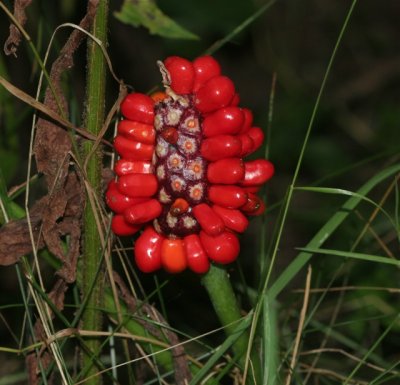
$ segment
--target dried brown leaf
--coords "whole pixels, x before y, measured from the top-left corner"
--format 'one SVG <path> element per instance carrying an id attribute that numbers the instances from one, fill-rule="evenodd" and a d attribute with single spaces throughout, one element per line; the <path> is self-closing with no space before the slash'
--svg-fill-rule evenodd
<path id="1" fill-rule="evenodd" d="M 40 103 L 18 89 L 1 77 L 0 83 L 15 95 L 50 116 L 53 120 L 49 120 L 41 116 L 38 121 L 34 143 L 34 152 L 38 171 L 44 174 L 47 187 L 48 194 L 33 206 L 30 213 L 30 218 L 33 235 L 38 248 L 46 246 L 53 254 L 59 258 L 63 265 L 58 274 L 68 282 L 74 282 L 76 274 L 76 264 L 80 249 L 81 227 L 81 220 L 85 194 L 83 190 L 83 186 L 74 170 L 70 167 L 72 144 L 70 135 L 62 126 L 70 127 L 68 121 L 67 104 L 61 88 L 61 77 L 63 73 L 74 65 L 73 56 L 86 35 L 76 28 L 71 34 L 51 68 L 50 77 L 52 87 L 46 89 L 44 104 Z M 27 218 L 16 221 L 12 221 L 0 229 L 0 264 L 7 265 L 15 263 L 24 255 L 29 254 L 32 250 L 32 243 Z M 81 21 L 79 26 L 84 30 L 89 30 L 94 18 L 98 1 L 92 0 L 89 4 L 87 13 Z M 24 16 L 20 14 L 22 7 L 28 5 L 29 1 L 17 1 L 15 6 L 19 13 L 17 20 L 24 22 Z M 68 253 L 64 252 L 62 244 L 65 235 L 69 235 L 69 244 Z"/>
<path id="2" fill-rule="evenodd" d="M 59 189 L 50 196 L 51 205 L 48 205 L 43 212 L 42 221 L 42 232 L 45 243 L 51 253 L 55 255 L 62 263 L 62 268 L 56 273 L 70 283 L 74 282 L 76 277 L 76 266 L 80 251 L 81 221 L 82 213 L 84 205 L 84 192 L 76 174 L 71 171 L 67 176 L 66 183 L 63 189 Z M 67 234 L 69 237 L 69 246 L 66 254 L 62 245 L 62 240 Z"/>
<path id="3" fill-rule="evenodd" d="M 32 233 L 32 238 L 29 228 L 28 219 L 26 218 L 19 220 L 13 220 L 4 225 L 0 229 L 0 265 L 6 266 L 18 262 L 22 256 L 26 255 L 32 252 L 32 242 L 35 242 L 38 249 L 42 248 L 44 245 L 43 239 L 39 238 L 42 213 L 47 203 L 47 198 L 45 197 L 35 203 L 30 212 L 30 222 Z"/>
<path id="4" fill-rule="evenodd" d="M 17 48 L 21 40 L 21 34 L 19 30 L 16 25 L 12 24 L 10 26 L 10 31 L 9 36 L 6 41 L 4 47 L 4 52 L 8 55 L 13 55 L 16 57 Z M 24 25 L 27 19 L 25 11 L 25 8 L 29 6 L 32 0 L 14 0 L 14 16 L 18 23 L 22 26 Z"/>
<path id="5" fill-rule="evenodd" d="M 76 174 L 70 167 L 72 145 L 71 136 L 57 123 L 41 117 L 38 121 L 34 143 L 34 153 L 38 171 L 44 174 L 48 190 L 49 204 L 43 213 L 42 220 L 42 232 L 45 243 L 49 250 L 64 264 L 57 274 L 68 282 L 74 282 L 76 275 L 76 263 L 79 255 L 81 232 L 81 220 L 85 197 L 82 184 Z M 76 28 L 70 35 L 51 68 L 50 77 L 52 88 L 48 87 L 45 93 L 44 105 L 49 109 L 63 116 L 67 119 L 68 115 L 68 106 L 62 91 L 61 78 L 63 73 L 73 67 L 74 63 L 73 55 L 87 35 Z M 92 23 L 96 9 L 89 5 L 88 12 L 80 22 L 80 27 L 84 30 L 88 30 Z M 66 255 L 63 249 L 63 239 L 65 235 L 69 235 L 69 247 Z"/>

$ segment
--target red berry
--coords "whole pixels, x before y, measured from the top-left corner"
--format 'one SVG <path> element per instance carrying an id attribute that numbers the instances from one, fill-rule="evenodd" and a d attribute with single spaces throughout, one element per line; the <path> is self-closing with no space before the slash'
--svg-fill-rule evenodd
<path id="1" fill-rule="evenodd" d="M 128 139 L 120 135 L 116 135 L 114 142 L 114 147 L 115 149 L 121 157 L 130 160 L 151 160 L 153 155 L 154 149 L 154 145 L 146 144 Z"/>
<path id="2" fill-rule="evenodd" d="M 244 157 L 248 155 L 252 152 L 252 150 L 254 147 L 254 142 L 252 138 L 247 134 L 249 133 L 243 133 L 245 134 L 238 135 L 238 137 L 241 142 L 241 156 Z"/>
<path id="3" fill-rule="evenodd" d="M 220 159 L 240 156 L 241 152 L 242 145 L 240 140 L 238 137 L 230 135 L 220 135 L 205 139 L 204 139 L 201 146 L 201 155 L 206 159 L 210 161 L 215 161 Z"/>
<path id="4" fill-rule="evenodd" d="M 132 120 L 147 124 L 153 124 L 154 118 L 154 101 L 148 96 L 144 94 L 138 93 L 131 93 L 126 96 L 122 102 L 120 107 L 122 115 L 126 118 Z"/>
<path id="5" fill-rule="evenodd" d="M 208 257 L 205 252 L 200 240 L 199 236 L 196 234 L 192 234 L 184 237 L 184 246 L 187 259 L 187 263 L 189 268 L 196 273 L 201 274 L 206 273 L 210 267 L 210 263 Z"/>
<path id="6" fill-rule="evenodd" d="M 240 187 L 232 185 L 213 185 L 209 187 L 209 192 L 208 196 L 210 201 L 215 204 L 228 208 L 238 208 L 244 205 L 247 201 L 247 193 Z"/>
<path id="7" fill-rule="evenodd" d="M 241 158 L 225 158 L 209 164 L 207 171 L 207 177 L 210 183 L 217 184 L 235 184 L 242 180 L 244 176 L 245 171 L 243 162 Z"/>
<path id="8" fill-rule="evenodd" d="M 238 106 L 240 102 L 240 97 L 238 93 L 235 93 L 235 94 L 230 103 L 231 106 Z"/>
<path id="9" fill-rule="evenodd" d="M 133 161 L 121 158 L 116 163 L 114 167 L 115 172 L 119 176 L 135 173 L 145 173 L 143 174 L 152 173 L 153 171 L 153 167 L 151 162 L 149 161 L 143 161 L 139 160 Z"/>
<path id="10" fill-rule="evenodd" d="M 178 216 L 182 214 L 187 212 L 189 208 L 190 207 L 188 202 L 185 199 L 181 198 L 177 198 L 171 206 L 170 211 L 169 211 L 172 216 Z"/>
<path id="11" fill-rule="evenodd" d="M 164 237 L 157 233 L 152 226 L 148 226 L 138 238 L 135 243 L 134 251 L 135 261 L 139 269 L 143 272 L 152 272 L 161 268 L 161 247 Z"/>
<path id="12" fill-rule="evenodd" d="M 193 91 L 195 92 L 201 87 L 210 79 L 217 76 L 221 74 L 221 69 L 219 64 L 213 57 L 209 56 L 204 56 L 196 58 L 193 62 L 193 65 L 195 72 Z"/>
<path id="13" fill-rule="evenodd" d="M 228 77 L 222 76 L 218 76 L 212 78 L 205 83 L 195 94 L 195 105 L 200 112 L 204 113 L 211 112 L 229 105 L 235 93 L 235 89 L 232 81 Z"/>
<path id="14" fill-rule="evenodd" d="M 249 186 L 260 185 L 264 183 L 272 177 L 274 173 L 274 167 L 272 163 L 267 160 L 263 159 L 257 159 L 257 160 L 245 162 L 244 166 L 245 172 L 243 181 L 241 183 L 242 186 Z"/>
<path id="15" fill-rule="evenodd" d="M 124 212 L 127 208 L 138 202 L 142 202 L 144 200 L 141 198 L 135 198 L 129 197 L 121 193 L 117 188 L 116 182 L 113 179 L 109 184 L 106 193 L 106 202 L 110 209 L 116 213 L 120 214 Z"/>
<path id="16" fill-rule="evenodd" d="M 162 207 L 158 200 L 154 199 L 150 199 L 133 205 L 127 208 L 124 212 L 124 216 L 126 221 L 133 224 L 143 224 L 150 221 L 154 219 L 160 215 L 162 211 Z"/>
<path id="17" fill-rule="evenodd" d="M 162 101 L 168 97 L 168 95 L 163 91 L 157 91 L 153 93 L 150 96 L 155 103 Z"/>
<path id="18" fill-rule="evenodd" d="M 247 192 L 250 193 L 254 193 L 254 194 L 258 193 L 261 188 L 261 185 L 249 186 L 243 186 L 242 184 L 243 189 Z"/>
<path id="19" fill-rule="evenodd" d="M 241 233 L 245 231 L 248 226 L 249 222 L 245 215 L 239 210 L 235 209 L 230 209 L 216 205 L 214 204 L 213 209 L 219 216 L 223 221 L 226 227 L 231 230 Z"/>
<path id="20" fill-rule="evenodd" d="M 262 144 L 264 140 L 264 133 L 260 127 L 252 127 L 247 131 L 247 135 L 253 140 L 253 146 L 251 151 L 254 152 L 261 147 Z"/>
<path id="21" fill-rule="evenodd" d="M 183 242 L 182 239 L 177 238 L 175 239 L 164 239 L 161 246 L 161 261 L 162 265 L 167 272 L 172 273 L 178 273 L 186 269 L 187 265 L 187 260 Z"/>
<path id="22" fill-rule="evenodd" d="M 206 252 L 210 259 L 218 263 L 225 264 L 231 263 L 236 260 L 240 250 L 240 245 L 237 236 L 230 232 L 226 231 L 216 236 L 211 236 L 207 234 L 202 230 L 200 233 L 200 239 L 203 246 Z"/>
<path id="23" fill-rule="evenodd" d="M 256 195 L 252 193 L 248 193 L 247 201 L 240 209 L 247 215 L 255 216 L 260 215 L 265 211 L 265 205 L 262 199 Z"/>
<path id="24" fill-rule="evenodd" d="M 128 236 L 132 235 L 136 233 L 140 230 L 141 226 L 142 225 L 133 225 L 129 223 L 124 219 L 123 215 L 114 215 L 111 222 L 111 229 L 113 233 L 119 236 Z"/>
<path id="25" fill-rule="evenodd" d="M 237 107 L 231 106 L 219 109 L 205 118 L 203 122 L 203 132 L 204 136 L 209 137 L 218 135 L 231 134 L 235 134 L 239 131 L 243 124 L 244 120 L 244 115 L 241 109 Z"/>
<path id="26" fill-rule="evenodd" d="M 221 218 L 217 215 L 209 205 L 205 203 L 201 203 L 193 208 L 193 214 L 199 223 L 201 227 L 207 234 L 212 235 L 217 235 L 221 233 L 225 228 L 224 223 Z"/>
<path id="27" fill-rule="evenodd" d="M 172 90 L 178 94 L 189 94 L 192 92 L 195 75 L 195 71 L 191 62 L 183 58 L 174 56 L 168 58 L 163 62 L 170 75 L 171 82 L 171 86 Z"/>
<path id="28" fill-rule="evenodd" d="M 156 177 L 152 174 L 128 174 L 120 177 L 117 183 L 118 188 L 120 192 L 128 196 L 133 197 L 150 197 L 156 193 L 158 185 Z"/>
<path id="29" fill-rule="evenodd" d="M 125 119 L 120 121 L 118 125 L 118 134 L 123 135 L 135 141 L 147 144 L 154 144 L 155 140 L 155 131 L 153 126 L 151 125 Z"/>
<path id="30" fill-rule="evenodd" d="M 176 128 L 172 127 L 166 127 L 160 134 L 163 138 L 165 140 L 169 143 L 174 145 L 175 144 L 177 143 L 179 136 L 178 130 Z"/>
<path id="31" fill-rule="evenodd" d="M 253 115 L 251 111 L 247 108 L 242 108 L 242 112 L 244 116 L 244 120 L 241 129 L 239 130 L 239 134 L 241 134 L 246 132 L 249 130 L 253 123 Z"/>
<path id="32" fill-rule="evenodd" d="M 266 206 L 265 208 L 265 204 L 263 200 L 260 200 L 258 209 L 252 212 L 247 214 L 248 215 L 253 216 L 257 216 L 261 215 L 265 212 Z"/>

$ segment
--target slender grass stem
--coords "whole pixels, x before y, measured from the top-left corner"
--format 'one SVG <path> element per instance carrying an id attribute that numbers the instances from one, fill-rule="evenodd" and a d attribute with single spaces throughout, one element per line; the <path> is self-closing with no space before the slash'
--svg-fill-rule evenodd
<path id="1" fill-rule="evenodd" d="M 89 203 L 94 201 L 88 198 L 84 214 L 84 235 L 82 275 L 81 285 L 83 298 L 88 300 L 82 316 L 82 327 L 87 330 L 100 330 L 102 322 L 102 315 L 98 309 L 102 307 L 103 297 L 102 287 L 103 277 L 103 269 L 99 269 L 102 259 L 102 246 L 97 227 L 95 208 Z M 86 127 L 89 132 L 95 135 L 99 133 L 104 123 L 105 109 L 104 102 L 105 98 L 106 64 L 102 50 L 92 41 L 88 41 L 88 63 L 86 109 Z M 102 157 L 100 149 L 94 152 L 92 150 L 93 143 L 88 141 L 83 148 L 84 157 L 91 157 L 85 160 L 87 183 L 90 189 L 87 194 L 99 195 L 101 188 L 101 163 Z M 96 376 L 98 369 L 94 364 L 92 355 L 98 355 L 101 343 L 98 338 L 87 339 L 86 349 L 87 353 L 83 353 L 82 362 L 85 375 L 89 377 L 86 385 L 101 385 L 101 376 Z M 92 29 L 92 34 L 105 44 L 107 39 L 108 0 L 100 0 L 98 6 Z"/>

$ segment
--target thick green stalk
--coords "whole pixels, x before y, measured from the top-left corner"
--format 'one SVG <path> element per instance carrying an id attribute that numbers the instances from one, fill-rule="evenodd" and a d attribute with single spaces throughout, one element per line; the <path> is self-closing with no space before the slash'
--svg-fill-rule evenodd
<path id="1" fill-rule="evenodd" d="M 82 280 L 81 284 L 83 300 L 87 302 L 82 317 L 82 328 L 88 330 L 100 330 L 102 322 L 102 316 L 99 310 L 102 306 L 103 298 L 102 292 L 103 270 L 100 266 L 102 259 L 102 247 L 95 218 L 94 208 L 88 198 L 84 214 L 84 240 L 83 249 Z M 106 64 L 101 50 L 93 41 L 88 40 L 88 63 L 85 123 L 87 130 L 94 135 L 98 134 L 104 122 L 105 110 Z M 87 181 L 91 190 L 95 195 L 100 196 L 101 190 L 101 164 L 102 156 L 100 150 L 92 152 L 93 142 L 86 141 L 83 149 L 86 168 Z M 87 352 L 83 352 L 82 363 L 84 376 L 92 377 L 86 383 L 90 385 L 97 385 L 101 383 L 101 376 L 93 376 L 98 370 L 93 361 L 92 356 L 99 354 L 100 340 L 94 338 L 87 340 Z M 100 0 L 98 6 L 92 30 L 92 34 L 105 44 L 107 39 L 108 0 Z"/>
<path id="2" fill-rule="evenodd" d="M 206 275 L 202 278 L 202 282 L 207 291 L 216 313 L 221 323 L 225 328 L 225 333 L 229 336 L 237 332 L 238 321 L 243 318 L 238 305 L 237 300 L 230 282 L 229 276 L 224 268 L 212 265 Z M 246 353 L 248 349 L 249 337 L 249 332 L 243 332 L 232 346 L 235 357 L 239 359 L 239 364 L 245 368 Z M 260 379 L 260 367 L 258 358 L 253 355 L 251 357 L 255 377 Z M 253 378 L 248 378 L 248 384 L 256 382 Z"/>

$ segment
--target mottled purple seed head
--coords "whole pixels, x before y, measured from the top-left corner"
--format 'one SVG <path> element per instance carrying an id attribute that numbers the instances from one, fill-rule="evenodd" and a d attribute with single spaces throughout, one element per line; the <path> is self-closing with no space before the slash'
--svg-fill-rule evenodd
<path id="1" fill-rule="evenodd" d="M 155 154 L 153 158 L 154 167 L 159 186 L 157 196 L 163 207 L 162 213 L 154 222 L 155 229 L 163 234 L 182 237 L 200 231 L 200 227 L 192 212 L 192 207 L 200 203 L 207 202 L 208 183 L 206 178 L 207 170 L 207 162 L 200 154 L 201 143 L 203 138 L 201 127 L 202 120 L 200 112 L 194 108 L 192 98 L 188 96 L 180 96 L 175 99 L 171 97 L 166 98 L 155 105 L 155 120 L 154 125 L 157 133 Z M 177 198 L 185 199 L 189 204 L 189 210 L 179 215 L 173 215 L 170 208 Z"/>

